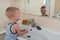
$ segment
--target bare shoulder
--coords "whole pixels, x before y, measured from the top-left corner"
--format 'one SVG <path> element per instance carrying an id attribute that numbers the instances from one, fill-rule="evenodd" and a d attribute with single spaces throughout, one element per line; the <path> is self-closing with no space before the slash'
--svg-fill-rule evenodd
<path id="1" fill-rule="evenodd" d="M 19 25 L 18 24 L 14 24 L 13 27 L 15 29 L 19 28 Z"/>

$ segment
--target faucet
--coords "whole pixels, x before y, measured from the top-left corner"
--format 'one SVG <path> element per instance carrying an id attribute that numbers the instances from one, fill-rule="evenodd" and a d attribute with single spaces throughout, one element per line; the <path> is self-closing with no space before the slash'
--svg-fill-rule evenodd
<path id="1" fill-rule="evenodd" d="M 31 26 L 35 28 L 36 26 L 37 30 L 41 30 L 41 27 L 37 25 L 37 22 L 36 24 L 34 19 L 30 19 L 32 20 L 29 20 L 29 24 L 31 24 Z"/>
<path id="2" fill-rule="evenodd" d="M 29 25 L 30 23 L 33 28 L 34 26 L 35 28 L 36 24 L 34 19 L 30 19 L 29 21 Z"/>

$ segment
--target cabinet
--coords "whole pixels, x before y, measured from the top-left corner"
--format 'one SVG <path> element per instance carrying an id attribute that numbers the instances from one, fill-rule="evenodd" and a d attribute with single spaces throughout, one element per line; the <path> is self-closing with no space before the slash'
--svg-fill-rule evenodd
<path id="1" fill-rule="evenodd" d="M 37 15 L 41 15 L 40 11 L 40 7 L 44 5 L 43 0 L 20 0 L 19 5 L 20 5 L 19 8 L 20 6 L 20 11 L 24 13 Z"/>

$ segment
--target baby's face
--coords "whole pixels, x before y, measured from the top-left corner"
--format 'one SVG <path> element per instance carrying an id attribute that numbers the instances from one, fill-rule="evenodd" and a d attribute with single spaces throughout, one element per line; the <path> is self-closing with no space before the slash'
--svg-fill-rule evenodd
<path id="1" fill-rule="evenodd" d="M 42 14 L 45 14 L 46 12 L 46 8 L 42 8 L 44 9 L 41 9 Z"/>
<path id="2" fill-rule="evenodd" d="M 14 17 L 17 22 L 20 18 L 20 12 L 21 11 L 17 10 L 13 13 L 15 13 L 15 16 Z"/>

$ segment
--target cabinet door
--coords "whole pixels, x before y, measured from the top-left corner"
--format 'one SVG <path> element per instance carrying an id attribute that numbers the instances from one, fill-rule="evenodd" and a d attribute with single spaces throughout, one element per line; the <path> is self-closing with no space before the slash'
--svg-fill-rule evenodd
<path id="1" fill-rule="evenodd" d="M 19 3 L 20 12 L 25 13 L 26 13 L 26 0 L 20 0 Z"/>
<path id="2" fill-rule="evenodd" d="M 44 6 L 43 0 L 21 0 L 20 3 L 20 7 L 22 12 L 24 12 L 28 14 L 40 15 L 41 13 L 40 12 L 40 8 L 43 4 Z"/>

